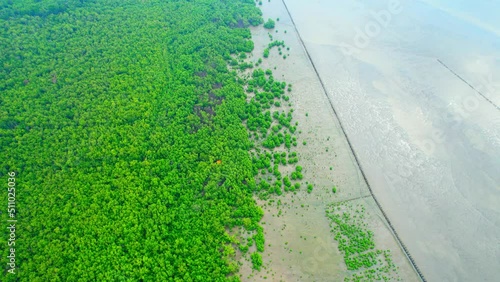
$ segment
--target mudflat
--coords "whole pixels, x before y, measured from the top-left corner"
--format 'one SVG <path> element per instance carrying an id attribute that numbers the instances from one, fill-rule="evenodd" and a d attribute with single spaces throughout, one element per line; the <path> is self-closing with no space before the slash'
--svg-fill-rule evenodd
<path id="1" fill-rule="evenodd" d="M 420 1 L 372 1 L 368 4 L 357 1 L 312 1 L 284 0 L 317 69 L 376 196 L 400 236 L 428 281 L 496 281 L 500 275 L 500 117 L 500 40 L 498 34 L 450 13 L 446 10 Z M 317 105 L 318 112 L 330 105 Z M 314 96 L 303 103 L 314 103 Z M 323 120 L 319 124 L 324 127 L 329 121 Z"/>
<path id="2" fill-rule="evenodd" d="M 289 94 L 291 106 L 283 105 L 284 108 L 293 108 L 293 123 L 298 122 L 298 147 L 292 149 L 300 155 L 299 165 L 303 167 L 304 181 L 314 184 L 314 190 L 309 195 L 303 184 L 301 190 L 296 193 L 285 193 L 273 202 L 257 200 L 265 211 L 263 222 L 266 239 L 266 250 L 263 255 L 264 267 L 260 272 L 252 271 L 250 261 L 244 261 L 240 273 L 243 281 L 342 281 L 353 272 L 348 271 L 331 230 L 330 222 L 325 213 L 329 204 L 345 201 L 364 206 L 366 210 L 366 223 L 369 229 L 375 233 L 376 248 L 390 251 L 394 262 L 399 268 L 397 274 L 405 281 L 418 281 L 418 277 L 391 232 L 386 221 L 372 198 L 355 159 L 318 77 L 297 34 L 283 2 L 279 1 L 263 2 L 262 9 L 264 19 L 279 19 L 274 30 L 268 30 L 261 27 L 252 28 L 252 39 L 255 43 L 255 48 L 250 57 L 250 61 L 257 62 L 270 42 L 269 33 L 277 40 L 284 40 L 285 44 L 290 50 L 283 50 L 286 59 L 279 55 L 276 49 L 271 50 L 269 58 L 265 59 L 259 67 L 272 70 L 274 78 L 293 84 L 293 91 Z M 337 187 L 337 193 L 332 193 L 332 186 Z"/>

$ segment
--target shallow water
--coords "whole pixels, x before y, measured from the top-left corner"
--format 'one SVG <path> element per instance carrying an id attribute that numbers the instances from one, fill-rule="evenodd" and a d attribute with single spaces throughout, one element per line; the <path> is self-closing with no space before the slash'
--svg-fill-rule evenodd
<path id="1" fill-rule="evenodd" d="M 473 20 L 478 15 L 459 12 L 460 5 L 447 5 L 446 1 L 426 1 L 372 1 L 368 4 L 361 1 L 345 1 L 317 0 L 313 1 L 285 0 L 290 12 L 338 112 L 375 194 L 422 271 L 429 281 L 495 281 L 500 275 L 500 139 L 500 39 L 496 31 L 493 17 L 485 17 L 485 22 L 479 23 Z M 439 63 L 438 59 L 473 86 L 476 91 Z M 493 6 L 500 10 L 500 4 Z"/>
<path id="2" fill-rule="evenodd" d="M 273 70 L 273 76 L 278 80 L 283 80 L 293 85 L 293 91 L 288 93 L 293 109 L 293 122 L 298 122 L 298 147 L 293 147 L 293 151 L 297 151 L 300 158 L 298 165 L 303 166 L 304 179 L 301 190 L 296 194 L 287 193 L 275 199 L 274 204 L 258 201 L 266 212 L 262 221 L 266 238 L 266 249 L 263 255 L 264 268 L 260 272 L 252 271 L 250 262 L 243 259 L 240 274 L 243 281 L 343 281 L 346 276 L 353 275 L 346 268 L 345 263 L 331 232 L 330 223 L 325 214 L 328 205 L 334 202 L 352 199 L 366 207 L 367 223 L 375 233 L 376 247 L 382 250 L 390 250 L 394 261 L 399 268 L 399 274 L 407 281 L 418 281 L 415 273 L 397 244 L 379 210 L 369 195 L 369 191 L 346 141 L 317 76 L 304 51 L 285 8 L 281 1 L 264 1 L 262 7 L 264 18 L 280 19 L 272 32 L 275 40 L 283 40 L 290 49 L 284 52 L 288 58 L 282 59 L 275 47 L 268 59 L 264 59 L 260 67 Z M 252 38 L 255 43 L 255 49 L 250 57 L 251 61 L 256 62 L 270 42 L 268 30 L 258 27 L 252 29 Z M 306 193 L 306 181 L 315 185 L 311 194 Z M 283 172 L 289 174 L 291 169 L 288 165 Z M 279 110 L 289 109 L 285 102 Z M 337 193 L 332 193 L 332 186 L 337 186 Z M 307 146 L 303 145 L 303 141 L 307 141 Z M 279 200 L 280 206 L 275 203 Z"/>

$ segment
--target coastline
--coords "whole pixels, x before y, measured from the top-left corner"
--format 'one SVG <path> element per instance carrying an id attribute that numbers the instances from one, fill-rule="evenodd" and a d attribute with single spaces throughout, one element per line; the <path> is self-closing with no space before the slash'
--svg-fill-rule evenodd
<path id="1" fill-rule="evenodd" d="M 336 116 L 317 76 L 284 5 L 281 1 L 264 2 L 261 8 L 264 20 L 280 18 L 272 32 L 273 37 L 277 40 L 284 40 L 290 51 L 285 52 L 288 56 L 286 60 L 277 55 L 277 50 L 272 50 L 270 55 L 259 67 L 263 69 L 272 69 L 275 78 L 293 84 L 293 90 L 289 96 L 292 105 L 294 121 L 298 121 L 299 143 L 297 148 L 300 158 L 299 165 L 303 166 L 304 180 L 313 183 L 315 187 L 312 193 L 308 194 L 303 187 L 297 194 L 287 193 L 274 200 L 282 202 L 280 206 L 257 200 L 266 212 L 262 220 L 266 237 L 266 249 L 263 255 L 265 268 L 259 272 L 252 272 L 250 264 L 244 262 L 240 272 L 243 281 L 317 281 L 340 281 L 349 274 L 330 229 L 330 224 L 325 215 L 326 207 L 332 203 L 346 201 L 363 204 L 367 210 L 368 225 L 376 235 L 377 247 L 391 250 L 394 260 L 399 267 L 400 275 L 407 281 L 418 281 L 416 274 L 392 235 L 388 224 L 377 206 L 371 197 L 370 192 Z M 267 30 L 261 26 L 251 29 L 255 48 L 250 59 L 255 63 L 262 55 L 264 49 L 270 41 Z M 334 195 L 331 190 L 332 185 L 339 189 Z M 308 145 L 302 145 L 305 140 Z"/>
<path id="2" fill-rule="evenodd" d="M 400 14 L 393 14 L 387 27 L 381 29 L 379 34 L 369 38 L 369 44 L 350 54 L 346 54 L 342 48 L 343 44 L 355 45 L 357 31 L 375 23 L 374 14 L 383 12 L 385 2 L 381 1 L 363 5 L 338 1 L 320 1 L 306 4 L 295 0 L 286 1 L 313 60 L 351 140 L 375 195 L 428 280 L 453 281 L 481 279 L 492 282 L 498 275 L 495 264 L 500 254 L 498 249 L 499 239 L 498 219 L 500 194 L 498 188 L 499 149 L 498 110 L 470 88 L 469 82 L 493 102 L 498 97 L 495 58 L 499 58 L 498 48 L 494 49 L 498 41 L 453 18 L 414 2 L 401 2 L 403 9 Z M 466 79 L 465 83 L 440 64 L 439 59 Z M 476 39 L 464 42 L 464 36 Z"/>

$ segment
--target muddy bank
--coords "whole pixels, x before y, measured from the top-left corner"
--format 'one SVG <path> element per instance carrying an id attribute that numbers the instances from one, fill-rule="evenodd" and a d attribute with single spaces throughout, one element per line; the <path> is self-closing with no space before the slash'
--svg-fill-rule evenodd
<path id="1" fill-rule="evenodd" d="M 247 281 L 341 281 L 349 274 L 347 270 L 332 234 L 329 221 L 325 216 L 325 211 L 329 203 L 353 199 L 362 203 L 367 207 L 368 223 L 376 234 L 377 247 L 391 250 L 395 261 L 400 268 L 400 275 L 407 281 L 416 281 L 417 277 L 392 235 L 382 215 L 370 197 L 369 191 L 327 98 L 308 58 L 300 42 L 282 1 L 263 2 L 264 19 L 279 19 L 272 33 L 275 40 L 284 40 L 286 45 L 291 50 L 283 52 L 289 57 L 285 59 L 278 55 L 277 49 L 272 49 L 269 58 L 265 59 L 260 67 L 273 70 L 274 78 L 293 84 L 293 90 L 290 95 L 294 118 L 293 123 L 299 122 L 298 147 L 294 148 L 299 154 L 304 176 L 304 183 L 301 190 L 295 194 L 289 193 L 275 199 L 274 203 L 258 201 L 266 212 L 263 220 L 266 237 L 266 250 L 263 256 L 265 268 L 259 272 L 251 272 L 251 263 L 245 262 L 242 268 L 242 280 Z M 257 62 L 270 41 L 267 29 L 260 27 L 251 30 L 255 46 L 251 60 Z M 306 193 L 305 182 L 313 183 L 315 188 L 311 194 Z M 332 193 L 332 186 L 337 186 L 337 193 Z"/>
<path id="2" fill-rule="evenodd" d="M 500 261 L 500 192 L 499 188 L 500 154 L 500 118 L 498 110 L 461 80 L 437 61 L 442 61 L 482 93 L 493 103 L 498 103 L 499 38 L 417 1 L 373 1 L 370 5 L 356 2 L 334 1 L 305 2 L 296 0 L 285 0 L 288 6 L 356 152 L 377 198 L 423 273 L 431 281 L 471 281 L 475 280 L 494 281 L 499 274 L 496 264 Z M 400 5 L 391 8 L 389 2 Z"/>

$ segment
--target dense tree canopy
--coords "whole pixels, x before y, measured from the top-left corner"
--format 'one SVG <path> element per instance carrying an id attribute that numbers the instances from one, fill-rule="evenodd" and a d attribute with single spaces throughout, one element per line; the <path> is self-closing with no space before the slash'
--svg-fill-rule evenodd
<path id="1" fill-rule="evenodd" d="M 0 1 L 0 49 L 2 53 L 0 75 L 0 176 L 14 170 L 17 175 L 17 275 L 2 274 L 2 281 L 170 281 L 217 281 L 237 279 L 233 248 L 240 243 L 229 231 L 234 225 L 256 231 L 263 211 L 252 200 L 252 192 L 256 189 L 254 164 L 248 152 L 253 144 L 242 122 L 253 109 L 260 109 L 261 104 L 247 104 L 243 87 L 226 65 L 234 56 L 254 49 L 247 26 L 262 24 L 261 14 L 252 0 L 217 1 L 213 0 L 178 1 L 141 0 L 43 1 Z M 256 112 L 251 118 L 255 128 L 268 127 L 269 116 Z M 263 247 L 263 238 L 260 230 L 255 238 L 259 252 Z M 3 229 L 0 245 L 6 246 L 7 230 Z M 6 265 L 7 250 L 2 248 L 1 264 Z M 270 83 L 268 93 L 278 93 L 277 85 Z M 259 255 L 252 255 L 256 263 L 261 263 Z"/>
<path id="2" fill-rule="evenodd" d="M 267 19 L 269 20 L 265 22 L 264 27 L 268 29 L 273 29 L 275 27 L 275 23 L 274 20 L 270 19 Z"/>

